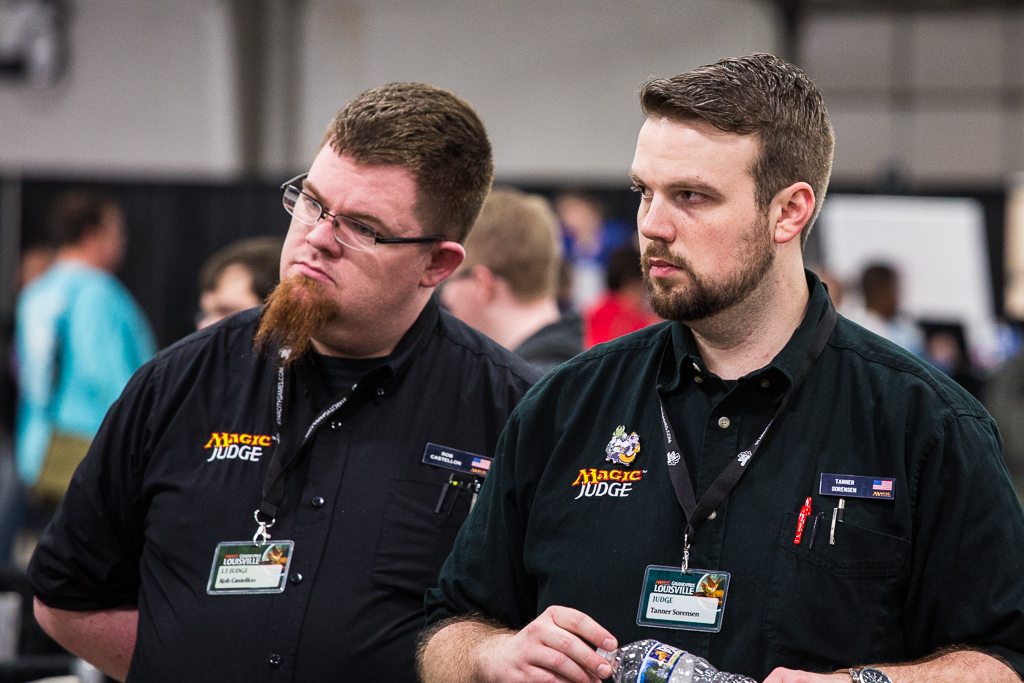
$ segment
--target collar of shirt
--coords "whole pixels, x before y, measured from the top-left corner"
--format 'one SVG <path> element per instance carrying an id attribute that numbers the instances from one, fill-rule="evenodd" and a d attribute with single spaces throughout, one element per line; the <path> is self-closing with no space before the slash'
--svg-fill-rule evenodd
<path id="1" fill-rule="evenodd" d="M 359 383 L 358 393 L 362 395 L 368 391 L 375 390 L 377 402 L 382 399 L 400 379 L 410 364 L 430 338 L 437 324 L 440 308 L 435 295 L 430 298 L 418 317 L 383 364 L 366 375 Z M 322 377 L 311 358 L 307 356 L 295 364 L 295 375 L 307 391 L 311 393 L 317 405 L 327 405 L 334 397 L 329 395 Z"/>
<path id="2" fill-rule="evenodd" d="M 806 313 L 801 323 L 785 346 L 767 366 L 750 373 L 739 380 L 739 384 L 756 381 L 780 397 L 789 389 L 806 356 L 818 323 L 827 306 L 828 294 L 817 275 L 809 270 L 805 271 L 810 297 Z M 665 370 L 664 378 L 660 388 L 664 393 L 671 393 L 683 385 L 691 384 L 697 375 L 710 376 L 700 355 L 692 332 L 686 325 L 677 322 L 671 324 L 671 343 L 675 358 L 682 359 Z M 666 358 L 666 366 L 672 361 Z"/>

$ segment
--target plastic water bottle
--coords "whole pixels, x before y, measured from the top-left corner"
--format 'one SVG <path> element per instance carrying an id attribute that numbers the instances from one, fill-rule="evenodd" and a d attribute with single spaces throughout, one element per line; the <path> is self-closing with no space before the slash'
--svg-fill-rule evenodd
<path id="1" fill-rule="evenodd" d="M 752 679 L 742 675 L 720 672 L 702 658 L 666 644 L 650 639 L 635 642 L 621 647 L 611 653 L 599 648 L 598 653 L 607 659 L 612 667 L 612 680 L 616 683 L 758 683 Z"/>

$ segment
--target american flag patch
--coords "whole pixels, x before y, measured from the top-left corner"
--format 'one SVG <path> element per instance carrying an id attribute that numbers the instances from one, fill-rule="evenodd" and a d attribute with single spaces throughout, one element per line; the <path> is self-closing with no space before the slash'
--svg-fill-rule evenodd
<path id="1" fill-rule="evenodd" d="M 472 463 L 473 468 L 478 468 L 489 472 L 489 468 L 492 461 L 488 458 L 478 457 L 474 457 Z"/>
<path id="2" fill-rule="evenodd" d="M 878 491 L 893 491 L 893 480 L 889 479 L 877 479 L 873 481 L 873 490 Z"/>

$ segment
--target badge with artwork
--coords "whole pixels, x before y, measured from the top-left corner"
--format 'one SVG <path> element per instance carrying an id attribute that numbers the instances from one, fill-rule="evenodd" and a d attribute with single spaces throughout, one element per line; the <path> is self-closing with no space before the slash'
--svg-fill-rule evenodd
<path id="1" fill-rule="evenodd" d="M 728 572 L 704 570 L 691 568 L 684 572 L 680 567 L 653 566 L 647 567 L 637 618 L 637 625 L 687 630 L 717 632 L 721 630 L 726 598 L 731 577 Z"/>
<path id="2" fill-rule="evenodd" d="M 606 460 L 610 462 L 627 466 L 632 464 L 640 450 L 639 438 L 636 432 L 626 434 L 624 425 L 620 425 L 615 431 L 610 441 L 606 447 Z"/>
<path id="3" fill-rule="evenodd" d="M 214 595 L 268 593 L 280 593 L 284 591 L 285 583 L 293 553 L 294 541 L 282 541 L 259 544 L 244 542 L 221 542 L 216 548 L 207 589 L 207 594 Z"/>

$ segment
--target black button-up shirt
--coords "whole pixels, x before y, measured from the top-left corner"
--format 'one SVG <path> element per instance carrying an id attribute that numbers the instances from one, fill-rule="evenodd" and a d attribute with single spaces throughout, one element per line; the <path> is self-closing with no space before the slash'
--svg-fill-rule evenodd
<path id="1" fill-rule="evenodd" d="M 414 681 L 413 642 L 423 622 L 422 594 L 433 584 L 470 506 L 472 491 L 453 486 L 439 512 L 434 508 L 451 472 L 421 462 L 427 442 L 489 456 L 511 410 L 538 374 L 524 362 L 445 313 L 432 300 L 385 364 L 364 377 L 343 407 L 321 422 L 285 482 L 285 494 L 270 532 L 273 540 L 295 541 L 289 577 L 280 595 L 207 595 L 207 586 L 217 543 L 252 540 L 266 470 L 278 447 L 275 437 L 278 377 L 274 360 L 251 352 L 258 311 L 241 314 L 172 346 L 139 371 L 110 412 L 33 559 L 29 575 L 39 599 L 59 609 L 92 610 L 137 603 L 140 612 L 138 637 L 129 675 L 130 681 L 237 680 L 268 681 L 369 680 Z M 282 405 L 281 447 L 291 453 L 320 412 L 334 401 L 307 358 L 286 372 Z"/>
<path id="2" fill-rule="evenodd" d="M 624 643 L 652 637 L 703 656 L 720 669 L 763 679 L 776 666 L 826 672 L 849 666 L 917 659 L 947 645 L 970 644 L 1003 657 L 1024 673 L 1024 518 L 1003 465 L 996 425 L 981 406 L 948 378 L 891 344 L 840 317 L 823 352 L 766 437 L 735 488 L 691 539 L 690 567 L 732 573 L 721 632 L 711 633 L 637 626 L 644 571 L 650 565 L 681 566 L 686 520 L 670 482 L 658 400 L 659 391 L 700 498 L 725 467 L 759 437 L 792 385 L 826 305 L 827 293 L 813 274 L 807 274 L 811 297 L 804 321 L 771 364 L 729 384 L 707 372 L 687 327 L 666 323 L 591 349 L 544 378 L 510 417 L 489 481 L 426 603 L 430 620 L 477 611 L 519 629 L 550 605 L 568 605 L 588 613 Z M 894 478 L 894 500 L 849 499 L 830 545 L 831 515 L 839 499 L 818 494 L 822 473 Z M 618 426 L 639 436 L 640 451 L 628 467 L 606 461 L 606 447 Z M 799 545 L 794 543 L 800 509 L 810 496 L 813 510 Z M 667 345 L 671 365 L 658 386 L 660 360 Z M 824 513 L 814 534 L 813 514 Z"/>

